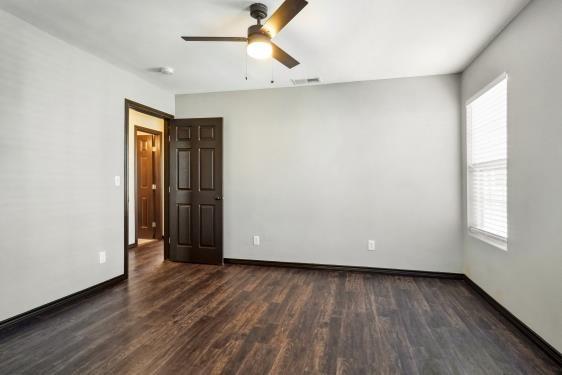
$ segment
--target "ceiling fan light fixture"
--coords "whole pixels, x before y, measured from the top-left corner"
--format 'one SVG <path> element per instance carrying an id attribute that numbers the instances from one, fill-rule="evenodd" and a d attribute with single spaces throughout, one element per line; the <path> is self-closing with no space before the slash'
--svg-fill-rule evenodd
<path id="1" fill-rule="evenodd" d="M 268 7 L 261 3 L 255 3 L 250 6 L 250 16 L 258 21 L 256 24 L 251 25 L 248 29 L 247 37 L 182 36 L 182 39 L 188 42 L 208 41 L 217 42 L 240 42 L 247 43 L 247 54 L 251 57 L 257 59 L 264 59 L 273 58 L 290 69 L 298 65 L 298 61 L 270 40 L 276 35 L 308 4 L 308 0 L 285 0 L 281 5 L 263 25 L 260 20 L 267 18 Z"/>
<path id="2" fill-rule="evenodd" d="M 250 57 L 257 59 L 266 59 L 272 57 L 272 46 L 270 40 L 266 35 L 260 34 L 256 34 L 250 36 L 247 47 L 247 52 Z"/>

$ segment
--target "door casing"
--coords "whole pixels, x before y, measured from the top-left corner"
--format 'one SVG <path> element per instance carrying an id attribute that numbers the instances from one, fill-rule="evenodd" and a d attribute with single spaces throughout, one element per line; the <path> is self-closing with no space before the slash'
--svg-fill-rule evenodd
<path id="1" fill-rule="evenodd" d="M 128 154 L 129 156 L 129 110 L 132 109 L 139 112 L 159 118 L 164 119 L 164 126 L 163 143 L 168 140 L 169 121 L 175 116 L 125 98 L 124 103 L 124 174 L 122 178 L 124 190 L 124 278 L 128 277 L 128 265 L 129 233 L 128 229 L 129 221 L 129 190 L 129 186 L 130 182 L 128 176 L 130 168 L 135 166 L 129 166 Z M 164 152 L 164 220 L 163 224 L 164 228 L 164 258 L 168 259 L 169 255 L 169 251 L 168 214 L 168 195 L 166 191 L 169 186 L 169 152 Z"/>

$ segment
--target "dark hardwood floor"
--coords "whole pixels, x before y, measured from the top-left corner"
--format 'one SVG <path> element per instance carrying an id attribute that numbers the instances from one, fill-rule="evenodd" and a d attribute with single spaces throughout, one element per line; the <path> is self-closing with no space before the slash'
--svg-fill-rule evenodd
<path id="1" fill-rule="evenodd" d="M 63 309 L 42 315 L 32 322 L 0 334 L 0 374 L 7 374 L 154 374 L 306 374 L 553 374 L 560 370 L 538 349 L 493 310 L 461 280 L 448 280 L 390 276 L 361 273 L 232 265 L 220 267 L 163 262 L 161 242 L 131 250 L 130 279 Z"/>

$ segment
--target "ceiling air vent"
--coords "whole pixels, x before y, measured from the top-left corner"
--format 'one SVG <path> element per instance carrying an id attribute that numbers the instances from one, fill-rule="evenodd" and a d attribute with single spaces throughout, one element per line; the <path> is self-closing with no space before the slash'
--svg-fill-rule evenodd
<path id="1" fill-rule="evenodd" d="M 321 80 L 317 77 L 315 78 L 311 78 L 297 79 L 293 79 L 291 80 L 293 84 L 293 85 L 297 86 L 302 85 L 313 84 L 321 82 L 319 81 Z"/>

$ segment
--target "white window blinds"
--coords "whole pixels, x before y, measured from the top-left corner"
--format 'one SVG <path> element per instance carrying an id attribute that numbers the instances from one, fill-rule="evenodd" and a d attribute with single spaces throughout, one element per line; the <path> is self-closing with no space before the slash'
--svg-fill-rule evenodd
<path id="1" fill-rule="evenodd" d="M 469 229 L 473 232 L 477 232 L 501 241 L 507 241 L 508 234 L 507 215 L 507 75 L 503 75 L 467 103 L 467 130 L 468 194 L 468 213 Z"/>

